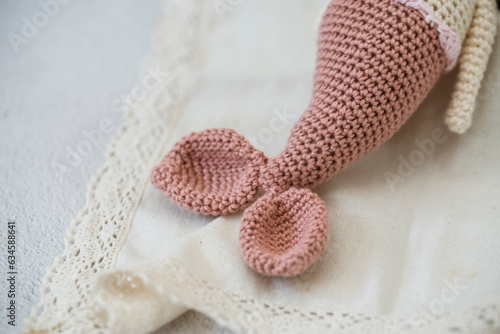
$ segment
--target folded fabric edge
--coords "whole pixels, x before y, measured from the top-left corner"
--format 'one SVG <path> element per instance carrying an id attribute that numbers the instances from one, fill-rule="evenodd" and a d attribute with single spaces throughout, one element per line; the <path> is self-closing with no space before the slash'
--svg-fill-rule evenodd
<path id="1" fill-rule="evenodd" d="M 176 298 L 167 292 L 160 282 L 162 278 L 143 272 L 138 268 L 127 270 L 112 270 L 99 275 L 93 288 L 93 297 L 97 301 L 96 316 L 109 333 L 135 334 L 152 332 L 190 309 L 186 306 L 176 303 Z M 145 267 L 155 267 L 154 263 L 145 265 Z"/>
<path id="2" fill-rule="evenodd" d="M 149 333 L 167 323 L 188 309 L 193 309 L 206 315 L 222 326 L 229 328 L 238 333 L 284 333 L 295 333 L 299 328 L 301 332 L 330 333 L 359 333 L 368 327 L 375 333 L 420 333 L 424 329 L 427 334 L 467 332 L 495 333 L 500 329 L 498 301 L 492 300 L 479 305 L 467 307 L 455 312 L 448 311 L 429 320 L 425 325 L 413 322 L 407 316 L 395 314 L 383 315 L 357 310 L 309 308 L 301 305 L 284 305 L 267 300 L 258 300 L 241 291 L 235 291 L 208 281 L 192 273 L 175 259 L 165 259 L 111 271 L 101 274 L 94 289 L 95 296 L 99 299 L 103 312 L 103 317 L 108 317 L 111 332 L 128 333 Z"/>

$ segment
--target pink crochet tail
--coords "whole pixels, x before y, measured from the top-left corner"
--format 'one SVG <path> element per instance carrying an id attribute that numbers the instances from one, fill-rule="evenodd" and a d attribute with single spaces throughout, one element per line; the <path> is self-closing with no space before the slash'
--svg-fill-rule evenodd
<path id="1" fill-rule="evenodd" d="M 266 275 L 293 276 L 302 272 L 321 255 L 326 245 L 328 229 L 327 215 L 324 203 L 308 189 L 299 189 L 291 188 L 279 193 L 268 187 L 266 180 L 278 177 L 263 177 L 273 172 L 267 168 L 267 159 L 262 153 L 251 146 L 249 142 L 232 130 L 226 129 L 211 129 L 189 135 L 181 139 L 153 170 L 151 174 L 151 183 L 163 191 L 165 195 L 181 206 L 199 213 L 214 215 L 226 215 L 246 207 L 255 199 L 260 188 L 266 189 L 267 193 L 250 208 L 245 211 L 240 230 L 240 244 L 245 261 L 255 270 Z"/>
<path id="2" fill-rule="evenodd" d="M 324 203 L 308 189 L 322 182 L 355 160 L 372 151 L 394 134 L 418 107 L 446 68 L 446 56 L 440 44 L 439 32 L 428 24 L 419 11 L 392 0 L 333 0 L 325 12 L 320 31 L 313 97 L 308 108 L 293 128 L 285 150 L 276 158 L 268 159 L 241 136 L 229 129 L 213 129 L 191 134 L 177 143 L 152 172 L 151 182 L 182 207 L 205 214 L 223 215 L 238 211 L 255 201 L 259 188 L 267 193 L 245 212 L 240 230 L 240 244 L 244 259 L 255 270 L 266 275 L 293 276 L 301 273 L 324 252 L 328 234 L 327 217 Z"/>
<path id="3" fill-rule="evenodd" d="M 308 108 L 294 126 L 285 149 L 280 155 L 268 162 L 268 169 L 274 172 L 267 174 L 269 187 L 277 189 L 312 187 L 324 181 L 356 160 L 374 150 L 398 131 L 404 123 L 417 109 L 445 70 L 446 58 L 440 43 L 439 32 L 430 26 L 418 11 L 392 0 L 333 0 L 325 12 L 320 29 L 313 95 Z"/>

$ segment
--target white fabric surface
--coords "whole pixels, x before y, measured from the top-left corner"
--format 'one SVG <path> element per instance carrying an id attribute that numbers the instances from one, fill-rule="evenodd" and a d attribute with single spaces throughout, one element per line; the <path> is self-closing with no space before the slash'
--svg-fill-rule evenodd
<path id="1" fill-rule="evenodd" d="M 163 306 L 165 312 L 153 320 L 156 326 L 171 320 L 183 311 L 191 307 L 236 330 L 253 330 L 257 333 L 290 331 L 290 324 L 279 324 L 255 311 L 267 302 L 308 310 L 331 310 L 334 314 L 329 321 L 337 327 L 346 326 L 353 332 L 420 330 L 437 333 L 447 329 L 497 331 L 500 324 L 480 320 L 488 310 L 486 305 L 500 305 L 500 213 L 499 166 L 500 162 L 498 96 L 492 92 L 499 79 L 500 63 L 500 46 L 497 42 L 490 66 L 489 77 L 483 88 L 472 128 L 463 137 L 448 133 L 442 119 L 455 77 L 453 73 L 444 77 L 416 113 L 395 136 L 375 152 L 363 158 L 329 181 L 314 189 L 327 204 L 331 232 L 327 252 L 306 273 L 294 278 L 267 278 L 253 272 L 244 264 L 239 251 L 238 230 L 241 213 L 215 219 L 195 214 L 178 207 L 149 184 L 134 218 L 128 237 L 119 255 L 115 272 L 101 277 L 101 289 L 117 278 L 122 268 L 147 286 L 164 291 L 150 298 Z M 243 2 L 224 21 L 216 23 L 205 41 L 205 54 L 190 88 L 189 99 L 171 131 L 171 138 L 163 151 L 164 155 L 180 137 L 191 132 L 213 127 L 231 127 L 248 138 L 257 137 L 277 113 L 289 113 L 296 119 L 306 107 L 311 94 L 315 52 L 314 23 L 326 1 L 309 1 Z M 269 156 L 276 156 L 284 146 L 293 122 L 289 121 L 267 144 L 260 138 L 253 142 Z M 252 301 L 256 307 L 250 313 L 251 321 L 239 321 L 240 314 L 233 300 L 210 296 L 214 289 L 243 295 L 241 303 Z M 173 268 L 177 266 L 191 275 L 204 282 L 196 295 L 190 295 L 190 285 L 177 284 Z M 127 327 L 127 321 L 150 321 L 147 314 L 134 315 L 125 305 L 118 311 L 120 326 Z M 397 175 L 402 160 L 415 161 L 412 168 L 393 185 L 387 181 L 387 172 Z M 293 324 L 315 329 L 314 321 L 303 315 Z M 435 143 L 432 152 L 426 155 L 414 140 Z M 188 321 L 197 322 L 191 316 L 176 328 L 181 332 Z M 108 304 L 108 312 L 113 313 L 113 301 Z M 342 314 L 351 314 L 350 319 L 342 319 Z M 464 323 L 455 323 L 457 315 Z M 485 308 L 478 311 L 474 304 Z"/>
<path id="2" fill-rule="evenodd" d="M 76 166 L 63 173 L 52 167 L 55 161 L 66 165 L 67 147 L 76 150 L 77 145 L 86 139 L 83 132 L 98 128 L 100 121 L 105 118 L 112 119 L 115 130 L 122 121 L 122 115 L 111 110 L 111 102 L 123 95 L 129 93 L 138 80 L 140 64 L 150 49 L 153 27 L 158 15 L 158 1 L 152 0 L 138 2 L 133 0 L 117 1 L 88 0 L 83 2 L 71 1 L 60 7 L 56 15 L 31 38 L 15 52 L 8 39 L 9 32 L 22 36 L 23 16 L 32 21 L 32 16 L 42 10 L 38 1 L 0 1 L 0 131 L 2 138 L 0 145 L 0 216 L 2 226 L 0 230 L 1 254 L 0 304 L 2 311 L 6 305 L 6 242 L 6 220 L 11 219 L 17 220 L 17 260 L 18 278 L 16 290 L 17 324 L 15 328 L 8 326 L 3 311 L 0 323 L 0 333 L 13 333 L 20 330 L 30 310 L 40 299 L 40 284 L 46 268 L 64 248 L 64 236 L 70 221 L 85 204 L 85 196 L 90 178 L 105 161 L 104 153 L 112 133 L 103 133 L 102 143 L 93 146 L 92 151 Z"/>
<path id="3" fill-rule="evenodd" d="M 156 28 L 156 50 L 147 64 L 157 64 L 170 75 L 138 105 L 130 109 L 124 124 L 112 139 L 106 164 L 90 184 L 87 204 L 67 232 L 65 253 L 57 257 L 44 279 L 42 301 L 30 319 L 30 330 L 49 331 L 54 328 L 69 333 L 144 333 L 152 331 L 191 308 L 201 313 L 188 312 L 157 332 L 172 333 L 240 332 L 257 333 L 394 333 L 497 332 L 500 325 L 498 279 L 500 275 L 498 231 L 498 140 L 497 85 L 500 69 L 498 43 L 471 131 L 462 137 L 449 134 L 443 143 L 436 143 L 435 152 L 424 157 L 406 178 L 391 190 L 384 173 L 398 173 L 399 158 L 418 157 L 416 140 L 431 139 L 434 129 L 445 128 L 442 119 L 455 74 L 444 78 L 417 112 L 393 139 L 314 190 L 328 206 L 331 234 L 326 254 L 304 274 L 291 279 L 265 278 L 249 270 L 242 260 L 237 239 L 241 213 L 221 218 L 204 217 L 177 207 L 148 184 L 149 171 L 180 137 L 192 131 L 213 127 L 231 127 L 250 139 L 269 156 L 277 155 L 284 146 L 293 121 L 287 119 L 272 135 L 274 140 L 267 142 L 258 136 L 272 125 L 276 113 L 290 113 L 294 119 L 306 108 L 311 92 L 315 53 L 315 25 L 327 0 L 304 1 L 297 0 L 230 2 L 235 6 L 220 19 L 212 3 L 200 0 L 167 0 L 168 7 Z M 219 327 L 205 317 L 202 313 L 219 322 Z M 184 87 L 182 78 L 191 83 Z"/>

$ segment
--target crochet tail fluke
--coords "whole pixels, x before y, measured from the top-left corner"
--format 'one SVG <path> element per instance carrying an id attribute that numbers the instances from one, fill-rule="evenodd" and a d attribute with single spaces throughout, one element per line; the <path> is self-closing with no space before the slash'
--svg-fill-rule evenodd
<path id="1" fill-rule="evenodd" d="M 328 235 L 328 220 L 324 202 L 309 189 L 324 181 L 357 159 L 372 151 L 392 136 L 416 110 L 450 63 L 441 42 L 439 28 L 418 10 L 394 0 L 333 0 L 326 11 L 320 26 L 313 95 L 308 108 L 294 126 L 286 146 L 279 156 L 270 159 L 254 148 L 244 137 L 229 129 L 212 129 L 190 134 L 180 140 L 152 171 L 150 181 L 168 197 L 184 208 L 207 215 L 227 215 L 246 208 L 241 224 L 239 237 L 243 258 L 250 267 L 262 274 L 287 277 L 300 274 L 322 254 L 326 246 Z M 261 188 L 265 194 L 257 200 Z"/>

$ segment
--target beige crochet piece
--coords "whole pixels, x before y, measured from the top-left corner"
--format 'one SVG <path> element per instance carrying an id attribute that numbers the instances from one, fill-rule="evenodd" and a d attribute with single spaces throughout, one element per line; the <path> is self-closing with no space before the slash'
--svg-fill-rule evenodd
<path id="1" fill-rule="evenodd" d="M 433 9 L 436 16 L 441 22 L 453 30 L 459 37 L 462 43 L 462 49 L 459 59 L 459 72 L 450 103 L 445 115 L 445 122 L 450 131 L 462 134 L 470 127 L 478 93 L 486 70 L 488 59 L 492 50 L 492 46 L 496 32 L 496 4 L 494 0 L 425 0 Z"/>
<path id="2" fill-rule="evenodd" d="M 425 0 L 426 3 L 429 4 L 437 18 L 444 24 L 456 32 L 462 42 L 464 41 L 472 21 L 476 5 L 478 0 Z"/>
<path id="3" fill-rule="evenodd" d="M 424 0 L 432 8 L 436 17 L 458 35 L 462 43 L 462 49 L 459 60 L 459 72 L 450 103 L 445 115 L 445 122 L 451 132 L 462 134 L 469 128 L 472 122 L 472 115 L 475 108 L 476 100 L 487 65 L 496 32 L 496 4 L 494 0 Z"/>
<path id="4" fill-rule="evenodd" d="M 459 74 L 452 95 L 451 101 L 445 115 L 445 122 L 450 131 L 462 134 L 469 128 L 472 122 L 472 115 L 475 108 L 476 100 L 487 65 L 488 59 L 492 50 L 492 46 L 496 32 L 496 3 L 492 0 L 477 0 L 471 23 L 464 41 L 462 45 L 462 51 L 459 60 Z M 457 33 L 462 33 L 463 29 L 467 23 L 465 19 L 460 22 L 456 18 L 454 22 L 458 28 Z M 466 3 L 471 0 L 461 2 Z"/>

